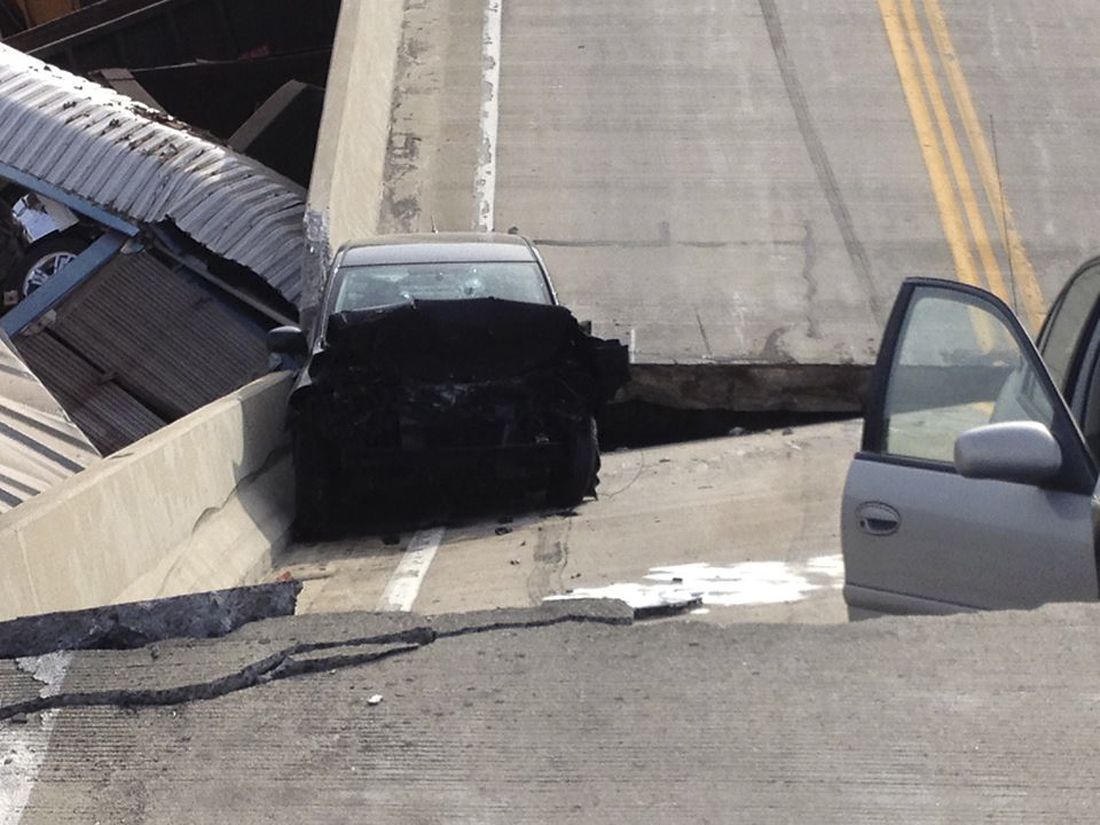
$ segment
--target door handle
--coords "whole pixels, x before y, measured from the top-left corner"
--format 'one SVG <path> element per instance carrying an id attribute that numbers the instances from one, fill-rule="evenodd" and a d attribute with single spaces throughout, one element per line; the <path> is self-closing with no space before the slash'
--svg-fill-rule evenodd
<path id="1" fill-rule="evenodd" d="M 900 515 L 893 507 L 879 502 L 866 502 L 858 507 L 856 512 L 860 529 L 869 535 L 882 537 L 891 535 L 897 532 L 900 527 Z"/>

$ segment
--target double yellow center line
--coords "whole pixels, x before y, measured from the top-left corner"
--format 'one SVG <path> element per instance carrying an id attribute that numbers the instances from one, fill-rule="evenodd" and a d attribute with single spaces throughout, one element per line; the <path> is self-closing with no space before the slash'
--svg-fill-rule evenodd
<path id="1" fill-rule="evenodd" d="M 940 0 L 922 0 L 926 21 L 962 128 L 1005 254 L 1011 280 L 1007 280 L 987 230 L 986 220 L 936 68 L 932 53 L 927 44 L 915 0 L 877 0 L 929 176 L 940 217 L 959 280 L 970 285 L 984 287 L 1011 304 L 1016 300 L 1018 312 L 1034 333 L 1040 327 L 1046 308 L 1034 271 L 1005 198 L 997 164 L 991 152 L 949 32 Z"/>

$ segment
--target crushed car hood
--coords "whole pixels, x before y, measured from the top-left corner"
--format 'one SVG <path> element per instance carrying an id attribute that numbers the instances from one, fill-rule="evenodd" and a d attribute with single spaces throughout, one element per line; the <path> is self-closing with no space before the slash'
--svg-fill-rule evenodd
<path id="1" fill-rule="evenodd" d="M 617 341 L 604 340 L 588 335 L 567 308 L 492 299 L 476 299 L 457 301 L 420 301 L 378 309 L 335 313 L 329 320 L 324 350 L 315 356 L 309 370 L 313 383 L 323 383 L 327 377 L 346 376 L 348 369 L 426 383 L 462 383 L 510 379 L 552 366 L 571 364 L 589 373 L 599 398 L 590 399 L 596 403 L 608 400 L 629 378 L 627 348 Z"/>

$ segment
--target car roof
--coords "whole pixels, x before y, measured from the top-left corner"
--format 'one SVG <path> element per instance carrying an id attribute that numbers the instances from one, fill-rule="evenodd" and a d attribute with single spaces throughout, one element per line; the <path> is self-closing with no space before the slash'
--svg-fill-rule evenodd
<path id="1" fill-rule="evenodd" d="M 521 236 L 496 233 L 424 233 L 426 234 L 385 235 L 363 241 L 346 244 L 342 247 L 339 259 L 339 266 L 444 262 L 533 262 L 537 260 L 527 241 Z"/>

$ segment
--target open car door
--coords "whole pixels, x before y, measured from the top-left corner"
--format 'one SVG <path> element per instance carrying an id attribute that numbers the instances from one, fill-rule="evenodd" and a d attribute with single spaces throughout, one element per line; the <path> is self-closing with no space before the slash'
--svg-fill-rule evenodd
<path id="1" fill-rule="evenodd" d="M 1038 348 L 1051 376 L 1079 425 L 1094 461 L 1100 454 L 1100 320 L 1100 258 L 1094 258 L 1081 266 L 1068 281 L 1052 307 L 1038 339 Z"/>
<path id="2" fill-rule="evenodd" d="M 862 449 L 852 462 L 844 494 L 841 527 L 846 572 L 845 597 L 852 618 L 889 613 L 942 613 L 973 609 L 1030 608 L 1051 601 L 1097 600 L 1098 586 L 1092 507 L 1097 473 L 1077 427 L 1031 340 L 1006 304 L 988 293 L 956 282 L 912 278 L 902 286 L 883 340 L 866 409 Z"/>

